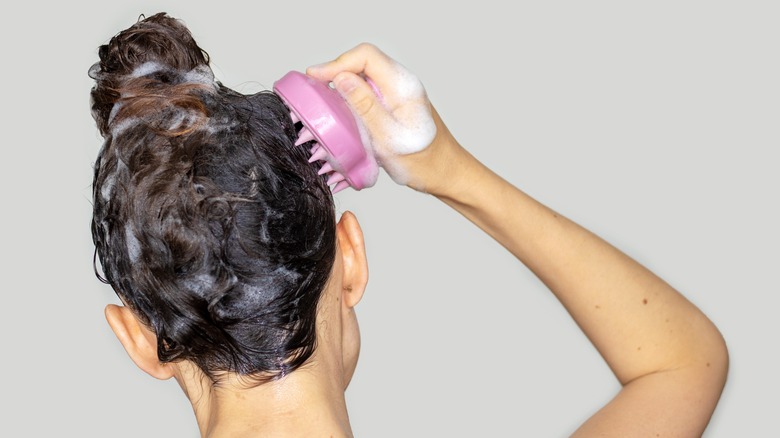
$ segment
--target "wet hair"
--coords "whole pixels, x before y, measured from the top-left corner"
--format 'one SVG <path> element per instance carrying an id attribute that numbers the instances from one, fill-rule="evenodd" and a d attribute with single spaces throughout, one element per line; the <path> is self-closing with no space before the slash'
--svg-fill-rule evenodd
<path id="1" fill-rule="evenodd" d="M 315 350 L 316 307 L 332 268 L 335 255 L 335 214 L 331 191 L 309 162 L 307 148 L 293 145 L 297 130 L 283 102 L 270 91 L 244 96 L 215 81 L 207 56 L 181 22 L 161 13 L 140 20 L 99 48 L 99 60 L 88 73 L 96 81 L 91 93 L 92 113 L 104 141 L 94 166 L 92 235 L 103 274 L 95 265 L 98 278 L 111 285 L 119 296 L 157 336 L 157 352 L 161 362 L 193 361 L 214 381 L 227 371 L 264 380 L 280 377 L 302 366 Z"/>

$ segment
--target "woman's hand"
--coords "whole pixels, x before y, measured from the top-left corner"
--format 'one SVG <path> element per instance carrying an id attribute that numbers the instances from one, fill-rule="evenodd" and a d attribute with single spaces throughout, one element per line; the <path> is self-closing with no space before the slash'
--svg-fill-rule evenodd
<path id="1" fill-rule="evenodd" d="M 433 194 L 441 194 L 452 189 L 453 182 L 459 179 L 454 171 L 471 158 L 457 143 L 439 117 L 429 100 L 421 81 L 405 68 L 372 45 L 363 43 L 346 52 L 333 61 L 308 68 L 306 74 L 316 78 L 332 82 L 351 107 L 365 131 L 379 163 L 395 182 Z"/>
<path id="2" fill-rule="evenodd" d="M 705 315 L 673 288 L 635 261 L 595 235 L 540 203 L 504 180 L 471 156 L 455 141 L 432 107 L 421 84 L 413 75 L 373 46 L 363 44 L 347 52 L 334 61 L 308 70 L 310 75 L 333 82 L 365 125 L 382 165 L 396 181 L 435 195 L 473 222 L 506 248 L 540 278 L 557 297 L 601 354 L 623 386 L 621 392 L 575 432 L 575 436 L 701 436 L 719 399 L 728 368 L 728 353 L 722 336 Z M 365 76 L 373 81 L 382 95 L 377 97 Z"/>

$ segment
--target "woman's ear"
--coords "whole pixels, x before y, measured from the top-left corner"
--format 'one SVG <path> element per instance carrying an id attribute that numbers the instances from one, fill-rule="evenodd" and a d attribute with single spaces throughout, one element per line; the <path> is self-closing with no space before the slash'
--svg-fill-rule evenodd
<path id="1" fill-rule="evenodd" d="M 105 308 L 105 315 L 109 325 L 132 360 L 139 368 L 155 378 L 163 380 L 168 379 L 174 375 L 174 367 L 170 364 L 160 362 L 157 355 L 157 343 L 156 336 L 143 324 L 139 320 L 128 307 L 110 304 Z"/>
<path id="2" fill-rule="evenodd" d="M 365 290 L 368 279 L 368 270 L 366 254 L 362 231 L 356 217 L 353 213 L 346 211 L 342 215 L 337 225 L 336 233 L 342 258 L 342 267 L 343 303 L 349 308 L 353 308 L 361 299 Z"/>

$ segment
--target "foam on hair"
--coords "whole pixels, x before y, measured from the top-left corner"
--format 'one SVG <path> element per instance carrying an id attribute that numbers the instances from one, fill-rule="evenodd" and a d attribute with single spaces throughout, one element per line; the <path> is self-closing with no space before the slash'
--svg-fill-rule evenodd
<path id="1" fill-rule="evenodd" d="M 102 277 L 156 334 L 160 361 L 191 360 L 214 380 L 227 371 L 262 380 L 279 377 L 301 366 L 314 352 L 317 302 L 330 274 L 335 254 L 335 218 L 332 196 L 324 180 L 308 162 L 307 150 L 293 146 L 297 131 L 282 101 L 270 91 L 244 96 L 216 82 L 205 54 L 182 23 L 162 13 L 141 20 L 99 48 L 100 60 L 88 72 L 96 82 L 92 92 L 92 114 L 105 141 L 96 160 L 93 193 L 94 203 L 92 232 L 103 273 Z"/>

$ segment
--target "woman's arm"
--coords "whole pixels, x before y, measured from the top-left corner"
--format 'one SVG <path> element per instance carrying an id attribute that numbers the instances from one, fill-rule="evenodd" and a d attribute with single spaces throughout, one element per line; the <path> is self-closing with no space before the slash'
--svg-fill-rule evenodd
<path id="1" fill-rule="evenodd" d="M 328 64 L 310 69 L 309 73 L 333 81 L 367 126 L 384 166 L 410 187 L 428 192 L 448 204 L 498 241 L 539 277 L 557 297 L 598 350 L 623 386 L 618 395 L 580 427 L 574 436 L 698 436 L 702 434 L 719 399 L 727 375 L 728 357 L 724 341 L 717 329 L 702 312 L 660 278 L 597 236 L 543 205 L 507 182 L 483 165 L 457 143 L 423 94 L 398 98 L 398 77 L 410 74 L 373 46 L 361 45 Z M 390 124 L 425 125 L 418 120 L 406 124 L 407 115 L 427 113 L 436 127 L 434 139 L 423 150 L 408 154 L 400 153 L 392 143 Z M 383 96 L 381 103 L 357 73 L 365 74 L 377 84 Z"/>
<path id="2" fill-rule="evenodd" d="M 597 236 L 543 205 L 509 184 L 465 152 L 460 150 L 462 166 L 457 180 L 470 182 L 453 191 L 444 190 L 435 194 L 497 240 L 537 275 L 557 297 L 604 358 L 623 387 L 619 394 L 580 428 L 574 436 L 701 436 L 719 399 L 726 377 L 728 362 L 726 347 L 719 332 L 703 313 L 660 278 Z M 461 149 L 455 143 L 451 149 Z"/>

